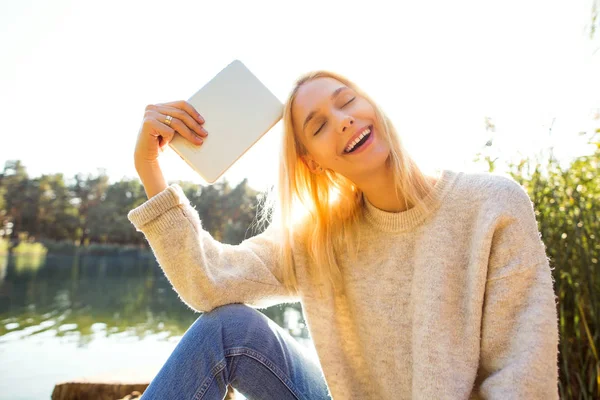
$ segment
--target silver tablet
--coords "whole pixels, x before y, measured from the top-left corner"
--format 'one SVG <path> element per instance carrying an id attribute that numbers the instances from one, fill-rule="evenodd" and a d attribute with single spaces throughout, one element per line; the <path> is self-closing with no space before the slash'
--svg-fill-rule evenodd
<path id="1" fill-rule="evenodd" d="M 257 77 L 240 60 L 234 60 L 187 100 L 205 119 L 204 128 L 210 133 L 201 146 L 194 145 L 177 133 L 169 144 L 176 153 L 207 182 L 212 184 L 223 174 L 249 149 L 283 117 L 283 105 Z"/>

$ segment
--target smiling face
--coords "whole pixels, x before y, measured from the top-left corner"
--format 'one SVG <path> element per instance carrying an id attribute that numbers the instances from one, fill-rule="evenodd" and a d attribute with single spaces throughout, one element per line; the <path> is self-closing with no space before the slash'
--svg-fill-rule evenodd
<path id="1" fill-rule="evenodd" d="M 390 151 L 388 144 L 377 121 L 375 110 L 372 104 L 352 89 L 335 79 L 328 77 L 322 77 L 304 83 L 298 90 L 292 105 L 292 115 L 294 132 L 307 151 L 303 158 L 310 169 L 315 173 L 320 173 L 328 168 L 344 176 L 359 185 L 372 174 L 383 168 Z"/>

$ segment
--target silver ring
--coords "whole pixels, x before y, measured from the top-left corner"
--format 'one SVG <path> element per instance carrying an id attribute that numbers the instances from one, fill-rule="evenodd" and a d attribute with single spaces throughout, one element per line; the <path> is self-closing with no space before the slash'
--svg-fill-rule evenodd
<path id="1" fill-rule="evenodd" d="M 167 115 L 165 119 L 165 124 L 169 126 L 171 125 L 172 117 L 173 116 Z"/>

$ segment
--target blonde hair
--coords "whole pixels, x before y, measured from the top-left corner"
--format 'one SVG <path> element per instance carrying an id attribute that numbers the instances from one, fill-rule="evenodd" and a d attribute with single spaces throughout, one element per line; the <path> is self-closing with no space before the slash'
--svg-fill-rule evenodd
<path id="1" fill-rule="evenodd" d="M 406 151 L 392 123 L 377 104 L 355 84 L 342 75 L 323 70 L 305 73 L 296 82 L 285 103 L 283 118 L 283 133 L 280 156 L 278 185 L 266 196 L 261 213 L 261 221 L 270 220 L 280 228 L 282 244 L 279 261 L 283 267 L 283 283 L 290 292 L 297 293 L 298 285 L 292 249 L 300 245 L 309 257 L 308 273 L 321 289 L 329 281 L 337 294 L 345 293 L 339 259 L 342 252 L 354 258 L 359 250 L 356 225 L 363 216 L 364 203 L 362 192 L 352 181 L 331 170 L 318 174 L 312 173 L 301 157 L 308 152 L 293 130 L 292 106 L 299 89 L 305 83 L 318 78 L 329 77 L 337 80 L 353 90 L 374 106 L 378 126 L 382 127 L 383 137 L 389 143 L 390 153 L 385 163 L 391 168 L 397 196 L 404 199 L 406 209 L 413 207 L 427 207 L 420 200 L 434 187 Z"/>

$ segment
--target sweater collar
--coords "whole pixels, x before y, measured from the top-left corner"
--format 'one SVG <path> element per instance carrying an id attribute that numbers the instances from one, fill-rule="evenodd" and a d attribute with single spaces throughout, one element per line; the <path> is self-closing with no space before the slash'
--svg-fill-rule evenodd
<path id="1" fill-rule="evenodd" d="M 426 217 L 439 207 L 444 196 L 445 196 L 460 173 L 451 170 L 443 169 L 439 175 L 432 191 L 423 200 L 426 206 L 428 206 L 429 212 L 423 211 L 414 207 L 408 210 L 399 212 L 388 212 L 377 208 L 368 201 L 367 197 L 363 195 L 365 207 L 365 215 L 367 220 L 378 229 L 389 232 L 398 232 L 410 230 L 425 220 Z"/>

